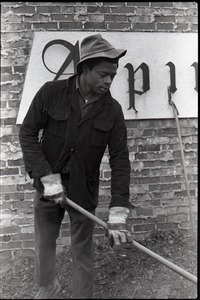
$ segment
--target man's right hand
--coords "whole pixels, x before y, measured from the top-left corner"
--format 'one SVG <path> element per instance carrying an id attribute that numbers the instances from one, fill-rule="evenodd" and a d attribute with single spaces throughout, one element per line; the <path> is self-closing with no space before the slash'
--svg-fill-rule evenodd
<path id="1" fill-rule="evenodd" d="M 60 204 L 63 208 L 66 203 L 66 198 L 64 190 L 62 183 L 60 174 L 59 173 L 53 174 L 54 173 L 41 177 L 40 179 L 43 184 L 44 188 L 43 196 L 46 200 L 53 201 L 54 201 L 58 204 Z"/>

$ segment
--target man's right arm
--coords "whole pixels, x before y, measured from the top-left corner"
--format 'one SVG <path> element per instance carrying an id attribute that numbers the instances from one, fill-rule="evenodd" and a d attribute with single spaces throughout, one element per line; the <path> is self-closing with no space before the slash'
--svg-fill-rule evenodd
<path id="1" fill-rule="evenodd" d="M 44 128 L 48 116 L 47 113 L 47 108 L 48 106 L 46 102 L 46 97 L 47 89 L 48 84 L 46 82 L 39 90 L 36 94 L 30 106 L 21 126 L 19 134 L 19 139 L 23 155 L 26 170 L 31 178 L 39 178 L 47 174 L 51 173 L 52 169 L 45 156 L 42 150 L 38 135 L 39 135 L 40 130 Z"/>

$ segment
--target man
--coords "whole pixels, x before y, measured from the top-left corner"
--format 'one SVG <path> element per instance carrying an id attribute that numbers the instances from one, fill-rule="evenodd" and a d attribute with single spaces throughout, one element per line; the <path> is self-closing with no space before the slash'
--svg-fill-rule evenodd
<path id="1" fill-rule="evenodd" d="M 109 206 L 109 217 L 108 221 L 109 227 L 108 236 L 111 242 L 117 245 L 127 241 L 130 235 L 126 228 L 126 221 L 131 208 L 129 200 L 130 165 L 127 144 L 127 133 L 121 106 L 111 95 L 109 89 L 117 71 L 119 58 L 125 55 L 126 50 L 116 49 L 98 33 L 85 38 L 81 44 L 81 59 L 77 66 L 77 72 L 67 80 L 60 80 L 48 82 L 42 86 L 35 96 L 21 126 L 19 137 L 26 169 L 33 180 L 33 185 L 36 190 L 34 205 L 35 236 L 36 248 L 36 266 L 35 277 L 36 281 L 41 287 L 35 298 L 41 299 L 48 298 L 59 292 L 60 286 L 55 274 L 56 240 L 59 235 L 60 228 L 66 209 L 69 215 L 71 230 L 71 243 L 73 267 L 73 286 L 72 297 L 89 299 L 93 297 L 94 268 L 92 242 L 94 225 L 92 221 L 66 204 L 67 197 L 90 212 L 94 214 L 98 203 L 99 175 L 99 170 L 102 157 L 107 146 L 109 150 L 111 173 L 111 200 Z M 38 135 L 41 129 L 43 130 L 42 137 L 38 140 Z"/>

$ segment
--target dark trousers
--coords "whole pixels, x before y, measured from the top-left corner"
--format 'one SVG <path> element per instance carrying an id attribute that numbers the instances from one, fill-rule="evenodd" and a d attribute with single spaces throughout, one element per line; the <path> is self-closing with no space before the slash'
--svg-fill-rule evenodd
<path id="1" fill-rule="evenodd" d="M 56 240 L 59 235 L 61 223 L 64 217 L 65 211 L 61 206 L 53 201 L 45 202 L 39 200 L 40 194 L 36 191 L 34 202 L 34 213 L 35 235 L 36 256 L 35 277 L 36 282 L 41 286 L 45 286 L 53 281 L 56 275 L 55 273 L 56 255 Z M 73 285 L 72 298 L 85 299 L 91 299 L 93 296 L 94 268 L 94 263 L 92 241 L 94 226 L 94 222 L 85 216 L 70 207 L 67 210 L 70 220 L 71 232 L 71 241 L 72 259 L 73 263 L 72 267 L 73 281 Z M 91 213 L 95 213 L 94 209 Z"/>

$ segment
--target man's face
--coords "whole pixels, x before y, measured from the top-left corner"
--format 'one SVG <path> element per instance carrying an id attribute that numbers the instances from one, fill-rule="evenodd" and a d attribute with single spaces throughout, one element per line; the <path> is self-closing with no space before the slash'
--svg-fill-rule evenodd
<path id="1" fill-rule="evenodd" d="M 87 66 L 86 68 L 84 74 L 85 72 L 85 77 L 87 86 L 93 93 L 101 95 L 105 93 L 110 87 L 113 80 L 117 72 L 118 67 L 116 63 L 106 61 L 102 61 L 102 62 L 94 66 L 91 71 Z"/>

